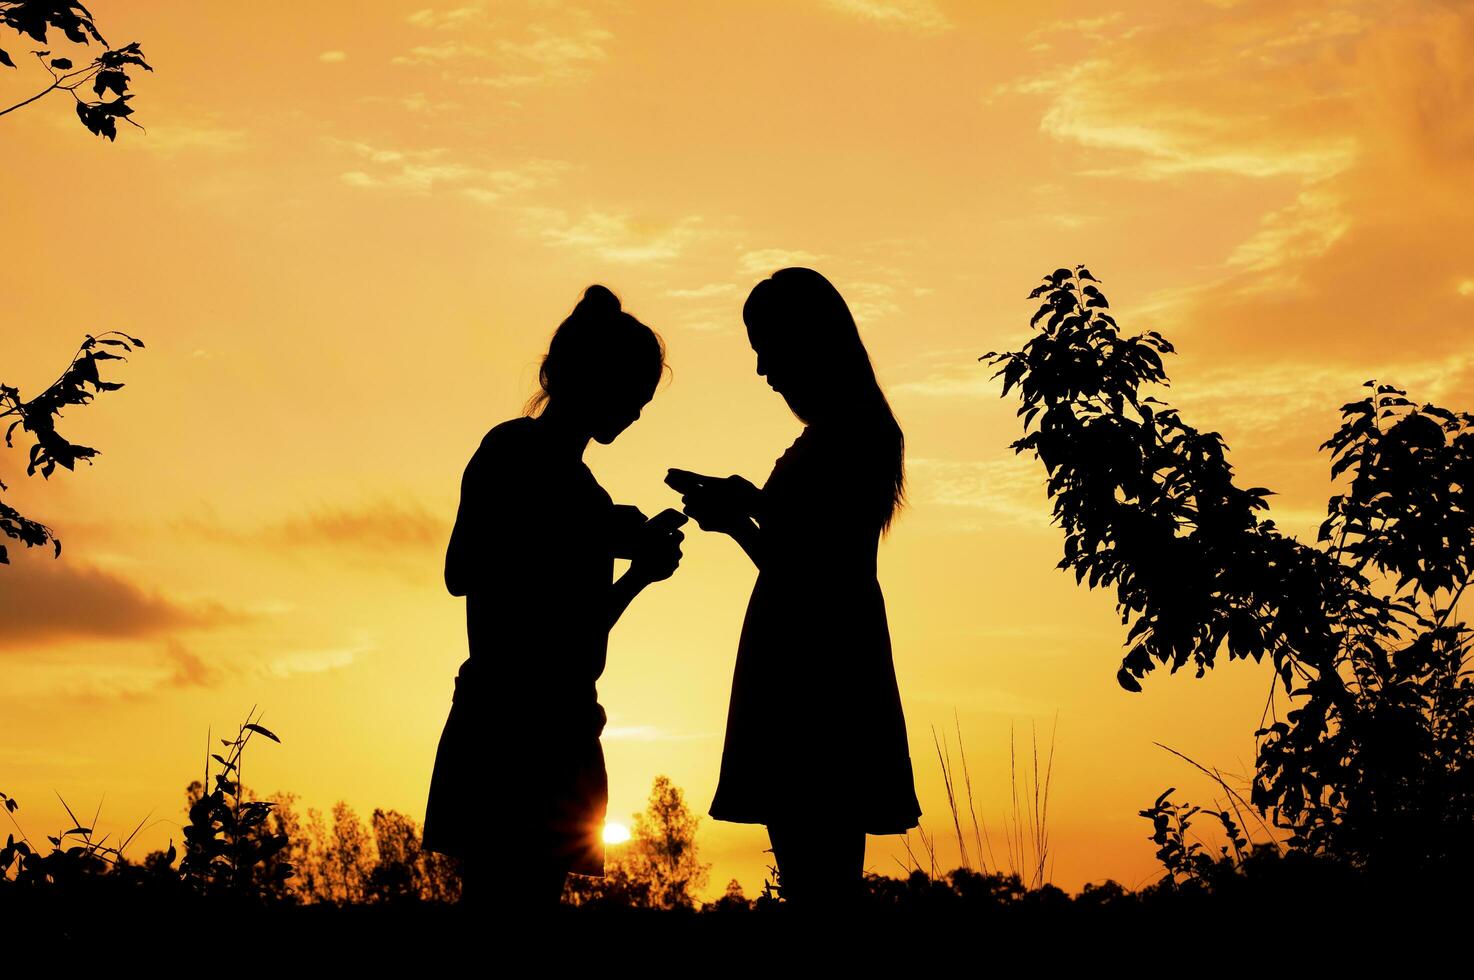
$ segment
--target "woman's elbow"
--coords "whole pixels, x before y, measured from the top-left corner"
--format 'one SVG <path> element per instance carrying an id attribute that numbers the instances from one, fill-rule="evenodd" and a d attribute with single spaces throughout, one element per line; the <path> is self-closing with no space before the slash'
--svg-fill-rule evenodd
<path id="1" fill-rule="evenodd" d="M 444 579 L 447 589 L 452 596 L 462 597 L 468 594 L 469 584 L 463 572 L 447 563 L 444 575 Z"/>

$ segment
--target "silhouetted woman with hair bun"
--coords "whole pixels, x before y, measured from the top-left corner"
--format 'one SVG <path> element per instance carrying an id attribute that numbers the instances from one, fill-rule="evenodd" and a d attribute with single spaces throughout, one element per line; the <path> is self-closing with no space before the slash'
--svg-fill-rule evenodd
<path id="1" fill-rule="evenodd" d="M 715 819 L 767 825 L 785 900 L 819 909 L 856 900 L 861 889 L 866 834 L 897 834 L 916 826 L 920 816 L 876 561 L 879 541 L 903 501 L 903 435 L 878 383 L 848 306 L 828 279 L 808 268 L 786 268 L 756 285 L 742 310 L 757 369 L 806 427 L 776 464 L 761 490 L 741 477 L 715 478 L 673 469 L 666 481 L 683 494 L 686 513 L 704 529 L 731 534 L 759 568 L 739 640 L 718 788 L 709 812 Z"/>
<path id="2" fill-rule="evenodd" d="M 671 510 L 649 521 L 632 507 L 616 507 L 581 459 L 590 439 L 608 445 L 639 417 L 665 371 L 664 347 L 654 331 L 624 311 L 610 290 L 594 284 L 555 332 L 539 372 L 540 388 L 522 416 L 490 429 L 464 471 L 459 508 L 446 555 L 445 580 L 451 595 L 465 596 L 469 653 L 456 678 L 454 699 L 436 754 L 425 819 L 424 848 L 462 858 L 463 901 L 473 905 L 498 904 L 509 910 L 547 908 L 559 902 L 567 873 L 603 875 L 602 831 L 607 803 L 607 777 L 599 737 L 607 717 L 597 700 L 596 683 L 604 668 L 609 630 L 643 587 L 671 576 L 679 562 L 682 515 Z M 630 568 L 617 582 L 612 579 L 615 557 L 631 558 Z"/>

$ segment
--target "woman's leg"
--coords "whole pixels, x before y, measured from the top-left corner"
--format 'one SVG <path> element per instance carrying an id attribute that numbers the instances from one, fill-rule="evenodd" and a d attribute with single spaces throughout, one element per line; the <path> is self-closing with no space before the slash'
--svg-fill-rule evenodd
<path id="1" fill-rule="evenodd" d="M 530 861 L 507 855 L 478 855 L 461 860 L 461 905 L 468 909 L 514 915 L 540 914 L 550 912 L 560 905 L 567 874 L 563 865 L 550 861 Z"/>
<path id="2" fill-rule="evenodd" d="M 862 891 L 865 834 L 858 830 L 839 830 L 807 824 L 777 824 L 767 826 L 778 868 L 780 892 L 784 900 L 800 907 L 816 909 L 852 905 L 860 899 Z"/>

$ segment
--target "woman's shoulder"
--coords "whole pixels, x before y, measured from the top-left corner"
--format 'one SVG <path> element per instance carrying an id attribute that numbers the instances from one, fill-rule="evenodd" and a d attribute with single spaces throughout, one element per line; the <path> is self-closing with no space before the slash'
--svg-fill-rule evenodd
<path id="1" fill-rule="evenodd" d="M 529 447 L 536 441 L 537 423 L 533 417 L 521 416 L 500 423 L 492 427 L 481 440 L 480 449 L 511 450 Z"/>
<path id="2" fill-rule="evenodd" d="M 483 437 L 467 464 L 466 477 L 469 481 L 478 482 L 521 470 L 538 469 L 537 460 L 540 444 L 535 421 L 527 417 L 519 417 L 503 422 L 491 428 Z"/>
<path id="3" fill-rule="evenodd" d="M 483 437 L 473 457 L 473 461 L 498 462 L 503 464 L 513 459 L 536 454 L 541 444 L 535 419 L 528 417 L 518 417 L 503 422 L 491 428 Z"/>

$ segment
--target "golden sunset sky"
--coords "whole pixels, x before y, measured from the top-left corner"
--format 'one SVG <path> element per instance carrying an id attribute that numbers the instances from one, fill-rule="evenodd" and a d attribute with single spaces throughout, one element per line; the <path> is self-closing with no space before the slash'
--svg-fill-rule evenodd
<path id="1" fill-rule="evenodd" d="M 1223 432 L 1242 485 L 1274 488 L 1270 517 L 1310 541 L 1332 490 L 1321 444 L 1369 377 L 1403 385 L 1415 399 L 1474 409 L 1474 165 L 1474 4 L 1459 2 L 1149 2 L 1004 4 L 916 0 L 349 2 L 96 2 L 92 11 L 112 44 L 138 39 L 156 73 L 134 72 L 138 121 L 112 144 L 87 134 L 60 93 L 0 119 L 1 379 L 33 396 L 59 373 L 84 333 L 117 328 L 142 336 L 149 347 L 108 376 L 128 386 L 66 416 L 62 432 L 103 451 L 94 467 L 28 480 L 19 450 L 0 453 L 9 500 L 64 539 L 62 559 L 16 550 L 0 575 L 0 783 L 32 838 L 69 826 L 53 791 L 115 833 L 153 814 L 134 855 L 179 839 L 184 785 L 200 773 L 205 740 L 259 705 L 284 745 L 252 744 L 245 779 L 260 792 L 295 791 L 304 806 L 423 811 L 433 756 L 465 645 L 463 609 L 440 578 L 462 468 L 488 427 L 520 413 L 550 333 L 590 282 L 605 283 L 667 340 L 673 375 L 631 431 L 586 458 L 614 499 L 654 512 L 679 501 L 660 481 L 668 466 L 763 479 L 800 427 L 757 375 L 739 315 L 748 289 L 780 266 L 809 265 L 826 274 L 849 301 L 907 438 L 910 500 L 879 555 L 923 818 L 949 866 L 958 855 L 932 735 L 961 728 L 977 801 L 1002 863 L 1011 729 L 1022 753 L 1058 723 L 1049 814 L 1054 883 L 1071 890 L 1110 877 L 1134 888 L 1157 874 L 1143 809 L 1168 785 L 1201 804 L 1223 794 L 1156 741 L 1243 780 L 1270 680 L 1267 667 L 1225 659 L 1205 678 L 1155 672 L 1135 696 L 1114 683 L 1124 635 L 1110 592 L 1088 592 L 1062 571 L 1040 464 L 1010 452 L 1020 424 L 978 354 L 1025 343 L 1035 280 L 1058 265 L 1087 264 L 1127 332 L 1158 329 L 1177 345 L 1168 395 L 1193 425 Z M 613 819 L 641 810 L 654 776 L 668 773 L 703 815 L 715 785 L 738 631 L 755 572 L 732 541 L 692 532 L 678 576 L 647 591 L 613 632 L 602 692 Z M 770 861 L 762 828 L 702 820 L 714 893 L 735 876 L 754 894 Z M 46 86 L 26 40 L 0 37 L 21 67 L 0 72 L 0 106 Z M 900 839 L 870 837 L 868 868 L 899 874 Z M 490 750 L 487 776 L 521 745 Z"/>

